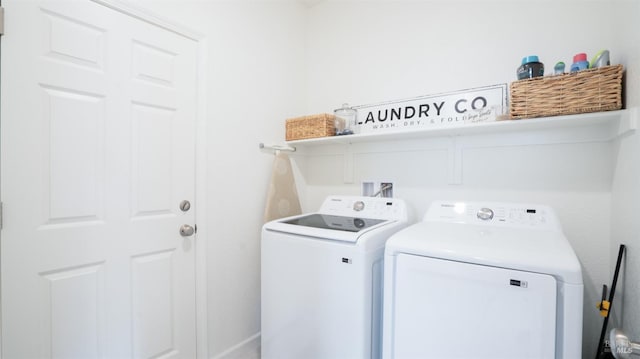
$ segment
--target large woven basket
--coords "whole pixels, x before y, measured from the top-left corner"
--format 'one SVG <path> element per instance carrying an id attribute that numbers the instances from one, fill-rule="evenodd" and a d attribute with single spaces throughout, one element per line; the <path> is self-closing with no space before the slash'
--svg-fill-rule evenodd
<path id="1" fill-rule="evenodd" d="M 335 116 L 330 114 L 320 114 L 287 119 L 286 122 L 286 141 L 323 137 L 335 135 Z"/>
<path id="2" fill-rule="evenodd" d="M 515 119 L 564 115 L 615 110 L 622 109 L 622 100 L 621 96 L 623 65 L 615 65 L 585 70 L 562 75 L 539 77 L 511 82 L 510 93 L 511 97 L 510 104 L 510 118 Z"/>

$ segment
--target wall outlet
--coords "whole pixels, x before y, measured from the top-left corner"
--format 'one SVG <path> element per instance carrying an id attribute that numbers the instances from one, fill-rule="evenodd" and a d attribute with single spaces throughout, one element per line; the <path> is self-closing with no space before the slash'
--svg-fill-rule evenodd
<path id="1" fill-rule="evenodd" d="M 393 193 L 394 185 L 392 181 L 362 181 L 362 195 L 371 197 L 373 196 L 389 198 L 393 198 Z"/>

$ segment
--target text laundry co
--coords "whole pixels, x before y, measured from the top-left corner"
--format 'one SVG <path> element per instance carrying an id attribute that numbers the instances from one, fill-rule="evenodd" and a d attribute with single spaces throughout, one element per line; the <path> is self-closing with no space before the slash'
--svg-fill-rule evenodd
<path id="1" fill-rule="evenodd" d="M 431 104 L 421 104 L 416 107 L 411 105 L 408 106 L 382 109 L 375 111 L 377 116 L 374 115 L 374 111 L 369 111 L 363 121 L 358 121 L 359 124 L 365 124 L 378 122 L 408 120 L 426 118 L 431 114 L 436 116 L 440 116 L 442 110 L 445 105 L 445 100 L 439 103 L 435 102 Z M 487 101 L 483 96 L 478 96 L 471 101 L 470 104 L 472 110 L 481 110 L 487 106 Z M 463 114 L 468 111 L 467 99 L 460 99 L 454 103 L 454 111 L 459 114 Z"/>

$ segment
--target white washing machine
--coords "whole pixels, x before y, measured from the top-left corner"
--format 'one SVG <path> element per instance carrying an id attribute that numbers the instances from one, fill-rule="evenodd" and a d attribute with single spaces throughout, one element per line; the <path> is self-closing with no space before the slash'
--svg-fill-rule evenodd
<path id="1" fill-rule="evenodd" d="M 261 335 L 261 359 L 358 359 L 379 358 L 381 341 L 382 289 L 382 264 L 385 242 L 393 233 L 407 226 L 408 217 L 405 202 L 394 198 L 331 196 L 326 199 L 317 213 L 300 215 L 270 222 L 264 225 L 262 232 Z"/>
<path id="2" fill-rule="evenodd" d="M 383 358 L 408 359 L 489 358 L 581 359 L 583 300 L 583 284 L 580 265 L 551 208 L 539 205 L 496 203 L 458 203 L 442 201 L 433 203 L 422 221 L 395 234 L 386 244 L 384 279 Z"/>

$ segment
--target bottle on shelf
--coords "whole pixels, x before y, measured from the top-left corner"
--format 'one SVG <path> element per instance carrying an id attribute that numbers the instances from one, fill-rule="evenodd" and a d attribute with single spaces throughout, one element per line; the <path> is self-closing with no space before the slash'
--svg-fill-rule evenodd
<path id="1" fill-rule="evenodd" d="M 518 80 L 527 79 L 529 78 L 540 77 L 544 75 L 544 65 L 539 60 L 537 55 L 533 55 L 522 58 L 521 66 L 517 70 L 517 76 Z"/>
<path id="2" fill-rule="evenodd" d="M 587 69 L 589 68 L 589 62 L 587 61 L 587 57 L 586 53 L 579 53 L 573 56 L 573 63 L 570 68 L 570 72 L 574 72 Z"/>

